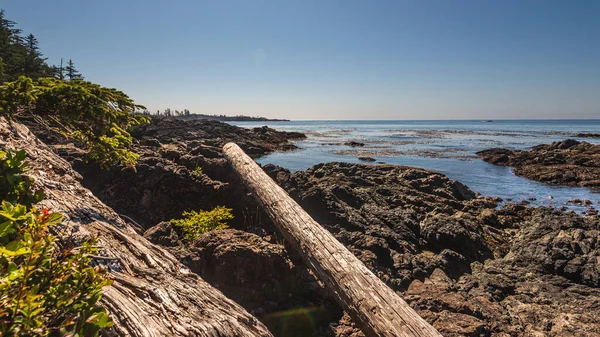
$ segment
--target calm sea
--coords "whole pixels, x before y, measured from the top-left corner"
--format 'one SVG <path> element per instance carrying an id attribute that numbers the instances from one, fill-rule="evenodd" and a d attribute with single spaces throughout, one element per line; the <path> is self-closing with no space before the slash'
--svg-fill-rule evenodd
<path id="1" fill-rule="evenodd" d="M 577 138 L 578 133 L 600 133 L 600 120 L 559 120 L 443 121 L 432 121 L 302 121 L 280 122 L 237 122 L 232 124 L 244 127 L 254 127 L 266 125 L 278 130 L 305 132 L 309 138 L 295 143 L 300 150 L 283 153 L 275 153 L 261 158 L 257 161 L 262 164 L 272 163 L 293 171 L 304 170 L 318 163 L 336 161 L 359 163 L 358 156 L 370 156 L 381 162 L 412 166 L 438 171 L 469 186 L 473 190 L 486 195 L 510 198 L 517 201 L 535 198 L 532 204 L 560 207 L 573 198 L 588 199 L 600 203 L 600 192 L 584 188 L 550 186 L 515 176 L 510 169 L 485 163 L 476 156 L 477 151 L 494 147 L 525 149 L 535 145 L 571 138 L 600 144 L 600 138 Z M 364 147 L 349 147 L 343 143 L 352 141 L 364 143 Z"/>

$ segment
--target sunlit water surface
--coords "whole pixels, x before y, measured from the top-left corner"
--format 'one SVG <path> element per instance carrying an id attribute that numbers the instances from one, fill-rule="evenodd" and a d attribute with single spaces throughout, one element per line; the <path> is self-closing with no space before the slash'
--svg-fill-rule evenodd
<path id="1" fill-rule="evenodd" d="M 571 138 L 600 144 L 600 138 L 588 138 L 576 137 L 580 133 L 591 133 L 600 134 L 600 120 L 524 120 L 518 121 L 312 121 L 268 122 L 236 122 L 231 124 L 244 127 L 268 126 L 281 131 L 299 131 L 307 134 L 308 138 L 295 143 L 300 149 L 292 152 L 274 153 L 261 158 L 257 161 L 262 164 L 275 164 L 293 171 L 304 170 L 318 163 L 338 161 L 359 163 L 358 156 L 369 156 L 386 163 L 412 166 L 442 172 L 452 179 L 458 180 L 481 194 L 519 201 L 533 199 L 532 205 L 564 206 L 568 200 L 575 198 L 593 200 L 597 207 L 600 200 L 600 192 L 584 188 L 551 186 L 513 175 L 511 168 L 492 165 L 479 159 L 475 153 L 480 150 L 496 147 L 515 149 L 527 149 L 532 146 Z M 353 148 L 343 144 L 350 141 L 365 143 L 364 147 Z M 570 206 L 580 212 L 585 208 Z"/>

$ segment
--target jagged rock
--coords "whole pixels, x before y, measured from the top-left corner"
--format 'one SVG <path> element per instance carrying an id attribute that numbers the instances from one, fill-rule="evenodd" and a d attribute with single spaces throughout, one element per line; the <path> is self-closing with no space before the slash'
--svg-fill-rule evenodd
<path id="1" fill-rule="evenodd" d="M 445 336 L 519 336 L 523 335 L 596 336 L 600 334 L 600 322 L 595 313 L 600 312 L 598 237 L 599 217 L 589 210 L 586 218 L 571 212 L 511 204 L 495 209 L 501 200 L 477 195 L 466 186 L 435 172 L 402 166 L 331 163 L 318 165 L 304 172 L 293 173 L 269 164 L 264 169 L 319 222 L 333 234 L 393 289 L 401 292 L 406 300 Z M 106 173 L 81 170 L 87 178 L 105 179 L 95 188 L 109 190 L 101 197 L 126 205 L 124 213 L 135 212 L 136 188 L 142 191 L 150 190 L 146 200 L 157 199 L 137 209 L 145 226 L 149 227 L 185 209 L 209 208 L 221 202 L 239 212 L 233 225 L 238 228 L 265 226 L 266 234 L 273 234 L 268 221 L 256 211 L 256 205 L 234 178 L 219 151 L 227 136 L 239 129 L 207 123 L 202 130 L 162 131 L 153 127 L 135 136 L 136 140 L 150 145 L 134 145 L 143 156 L 137 172 L 149 177 L 151 183 L 136 180 L 129 171 L 119 169 L 103 178 Z M 191 246 L 182 245 L 176 230 L 163 223 L 145 232 L 148 238 L 169 246 L 171 252 L 230 296 L 237 298 L 281 336 L 286 335 L 273 318 L 291 314 L 286 305 L 295 304 L 320 308 L 325 298 L 306 271 L 284 248 L 258 236 L 232 230 L 207 234 Z M 360 332 L 345 315 L 336 323 L 329 325 L 331 334 L 338 336 L 361 336 Z M 546 163 L 561 160 L 562 151 L 577 151 L 584 143 L 564 142 L 544 151 L 557 153 L 554 157 L 540 160 Z M 501 149 L 494 152 L 498 163 L 510 163 L 514 156 L 513 151 Z M 251 153 L 261 153 L 260 140 L 248 142 L 242 147 Z M 300 287 L 284 288 L 291 275 L 302 282 Z M 248 132 L 263 135 L 271 133 L 268 129 L 259 128 Z M 301 326 L 309 326 L 309 322 L 294 320 Z M 132 196 L 123 196 L 122 190 L 132 191 Z M 580 160 L 587 160 L 583 149 Z"/>
<path id="2" fill-rule="evenodd" d="M 500 241 L 503 234 L 495 231 L 488 233 L 488 226 L 477 223 L 476 212 L 472 214 L 461 212 L 466 211 L 475 196 L 467 187 L 439 173 L 408 167 L 389 165 L 374 166 L 344 163 L 318 164 L 307 171 L 291 175 L 286 170 L 270 165 L 264 166 L 265 171 L 278 181 L 317 221 L 328 229 L 357 256 L 395 289 L 405 289 L 412 279 L 424 277 L 436 268 L 441 268 L 454 275 L 459 271 L 469 270 L 469 264 L 474 261 L 482 261 L 493 254 L 483 242 L 483 237 L 493 237 Z M 498 203 L 491 202 L 483 206 L 493 209 Z M 468 237 L 471 241 L 461 242 Z M 463 231 L 453 231 L 459 228 Z"/>
<path id="3" fill-rule="evenodd" d="M 76 147 L 64 145 L 48 130 L 36 126 L 35 131 L 44 136 L 57 148 L 66 149 L 62 154 L 84 178 L 82 183 L 117 212 L 129 216 L 146 229 L 150 228 L 160 222 L 180 217 L 183 211 L 204 209 L 208 210 L 218 206 L 225 206 L 233 209 L 235 218 L 232 224 L 239 228 L 243 228 L 245 219 L 251 221 L 251 217 L 260 218 L 260 213 L 254 200 L 248 197 L 246 192 L 230 184 L 237 184 L 237 179 L 223 157 L 221 147 L 229 141 L 235 141 L 248 153 L 258 156 L 277 150 L 291 150 L 296 148 L 289 140 L 304 138 L 304 134 L 293 132 L 280 132 L 267 127 L 247 129 L 212 120 L 199 120 L 185 121 L 172 118 L 153 118 L 150 124 L 137 127 L 132 133 L 134 140 L 133 149 L 140 157 L 134 169 L 119 167 L 115 167 L 105 170 L 92 163 L 86 163 L 81 152 Z"/>
<path id="4" fill-rule="evenodd" d="M 598 277 L 600 273 L 599 220 L 598 216 L 584 217 L 568 212 L 510 204 L 496 210 L 498 199 L 475 196 L 473 192 L 438 173 L 407 167 L 387 165 L 376 166 L 340 163 L 318 164 L 305 172 L 291 173 L 269 164 L 264 169 L 283 186 L 309 213 L 329 230 L 383 280 L 403 294 L 403 298 L 445 336 L 518 336 L 522 335 L 593 336 L 600 334 L 600 321 L 595 313 L 600 309 L 600 293 Z M 334 326 L 337 336 L 349 336 L 356 332 L 348 322 L 341 324 Z"/>
<path id="5" fill-rule="evenodd" d="M 157 225 L 146 230 L 143 234 L 147 239 L 154 243 L 167 247 L 178 247 L 183 245 L 183 234 L 180 227 L 174 226 L 167 222 L 162 222 Z"/>
<path id="6" fill-rule="evenodd" d="M 478 152 L 484 161 L 497 165 L 514 167 L 515 174 L 534 180 L 552 184 L 561 185 L 595 187 L 600 187 L 600 145 L 591 144 L 570 139 L 546 145 L 537 145 L 526 151 L 495 148 Z"/>

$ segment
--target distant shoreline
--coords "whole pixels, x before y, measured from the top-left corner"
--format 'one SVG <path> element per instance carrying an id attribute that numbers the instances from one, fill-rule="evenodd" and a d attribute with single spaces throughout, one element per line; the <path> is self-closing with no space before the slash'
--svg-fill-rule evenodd
<path id="1" fill-rule="evenodd" d="M 255 122 L 288 122 L 291 120 L 285 119 L 271 119 L 263 117 L 259 117 L 243 116 L 244 115 L 236 116 L 215 115 L 195 114 L 189 114 L 191 115 L 177 116 L 173 116 L 173 118 L 189 121 L 192 120 L 196 120 L 205 119 L 221 121 L 232 121 Z"/>

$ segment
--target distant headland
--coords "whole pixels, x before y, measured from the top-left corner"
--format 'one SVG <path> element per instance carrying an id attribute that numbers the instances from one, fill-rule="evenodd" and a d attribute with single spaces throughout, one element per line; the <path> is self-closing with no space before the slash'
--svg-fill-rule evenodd
<path id="1" fill-rule="evenodd" d="M 192 120 L 205 119 L 223 121 L 249 121 L 262 122 L 266 121 L 271 122 L 279 122 L 290 121 L 287 119 L 270 119 L 265 117 L 253 116 L 238 115 L 234 116 L 218 115 L 196 114 L 191 114 L 189 115 L 177 116 L 176 118 L 184 120 Z"/>
<path id="2" fill-rule="evenodd" d="M 255 116 L 235 115 L 237 116 L 199 114 L 191 113 L 187 108 L 181 111 L 177 110 L 166 109 L 163 111 L 157 110 L 155 114 L 147 110 L 140 111 L 136 111 L 135 114 L 139 114 L 151 116 L 174 117 L 181 120 L 188 120 L 186 121 L 204 119 L 222 121 L 240 121 L 271 122 L 277 122 L 290 121 L 287 119 L 270 119 L 265 117 Z"/>

